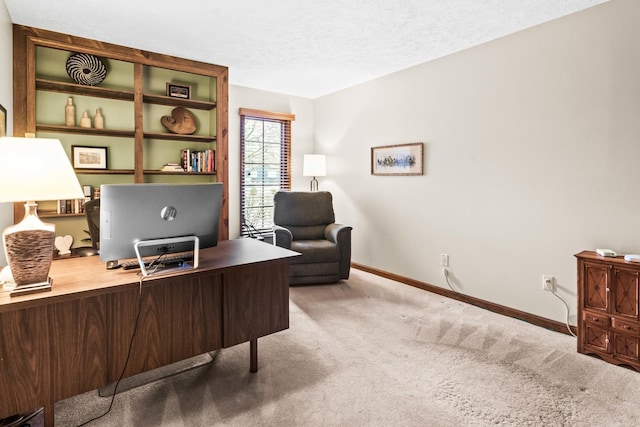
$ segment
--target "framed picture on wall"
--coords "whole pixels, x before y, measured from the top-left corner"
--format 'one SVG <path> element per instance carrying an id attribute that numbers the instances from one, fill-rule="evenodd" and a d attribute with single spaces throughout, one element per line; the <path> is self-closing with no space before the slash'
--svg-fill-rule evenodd
<path id="1" fill-rule="evenodd" d="M 76 169 L 107 169 L 107 147 L 102 147 L 80 146 L 72 145 L 72 153 L 73 167 Z"/>
<path id="2" fill-rule="evenodd" d="M 404 144 L 374 147 L 371 148 L 371 175 L 423 175 L 423 142 Z"/>
<path id="3" fill-rule="evenodd" d="M 0 106 L 0 137 L 5 136 L 7 136 L 7 111 L 1 104 Z"/>

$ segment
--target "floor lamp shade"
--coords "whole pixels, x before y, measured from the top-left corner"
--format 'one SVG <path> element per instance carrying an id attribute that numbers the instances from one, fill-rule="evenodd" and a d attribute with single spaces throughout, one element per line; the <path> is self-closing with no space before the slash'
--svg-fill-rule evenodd
<path id="1" fill-rule="evenodd" d="M 41 222 L 37 214 L 37 200 L 77 199 L 83 198 L 83 192 L 69 160 L 59 140 L 55 139 L 3 137 L 0 140 L 0 202 L 18 202 L 25 201 L 25 217 L 20 223 L 6 228 L 3 234 L 3 241 L 6 255 L 16 286 L 14 293 L 50 289 L 51 283 L 48 274 L 53 255 L 55 235 L 55 225 Z"/>
<path id="2" fill-rule="evenodd" d="M 326 176 L 326 156 L 319 154 L 305 154 L 303 162 L 303 176 L 309 176 L 313 177 L 311 181 L 310 186 L 311 191 L 318 191 L 318 182 L 316 177 L 321 176 Z"/>

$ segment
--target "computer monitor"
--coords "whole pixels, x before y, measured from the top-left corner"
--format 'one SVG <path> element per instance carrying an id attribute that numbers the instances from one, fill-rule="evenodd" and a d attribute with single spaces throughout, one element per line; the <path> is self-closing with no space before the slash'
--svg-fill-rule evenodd
<path id="1" fill-rule="evenodd" d="M 171 253 L 194 251 L 194 240 L 189 238 L 195 236 L 200 249 L 217 245 L 222 199 L 223 187 L 222 183 L 193 184 L 148 184 L 103 184 L 100 188 L 100 259 L 107 261 L 156 256 Z M 169 239 L 167 244 L 159 239 Z M 140 253 L 136 253 L 136 245 Z"/>

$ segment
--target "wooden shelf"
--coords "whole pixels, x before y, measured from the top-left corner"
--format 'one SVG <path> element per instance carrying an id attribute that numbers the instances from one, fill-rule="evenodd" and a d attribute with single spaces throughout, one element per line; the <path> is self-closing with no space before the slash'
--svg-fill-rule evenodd
<path id="1" fill-rule="evenodd" d="M 143 94 L 143 101 L 146 103 L 169 106 L 190 108 L 204 110 L 213 110 L 216 106 L 216 102 L 194 100 L 188 99 L 184 99 L 173 97 L 163 96 L 157 95 Z"/>
<path id="2" fill-rule="evenodd" d="M 84 128 L 82 127 L 71 127 L 62 125 L 36 124 L 36 130 L 40 132 L 65 133 L 66 134 L 79 134 L 99 136 L 104 136 L 128 138 L 134 138 L 134 131 L 125 130 L 109 129 Z"/>
<path id="3" fill-rule="evenodd" d="M 50 212 L 52 213 L 38 211 L 38 216 L 41 218 L 47 218 L 54 217 L 58 218 L 65 217 L 84 217 L 86 213 L 71 213 L 61 214 Z"/>
<path id="4" fill-rule="evenodd" d="M 135 170 L 131 169 L 74 169 L 76 174 L 93 175 L 133 175 Z"/>
<path id="5" fill-rule="evenodd" d="M 133 92 L 102 87 L 81 85 L 76 83 L 55 81 L 43 79 L 36 79 L 36 89 L 41 90 L 71 94 L 91 96 L 112 99 L 127 101 L 133 101 L 134 97 Z"/>
<path id="6" fill-rule="evenodd" d="M 147 139 L 174 140 L 196 142 L 208 143 L 216 141 L 216 137 L 212 136 L 188 135 L 183 135 L 170 133 L 152 132 L 144 132 L 144 138 Z"/>
<path id="7" fill-rule="evenodd" d="M 181 176 L 188 175 L 192 175 L 192 176 L 196 175 L 203 176 L 203 175 L 214 176 L 218 174 L 215 171 L 213 172 L 190 172 L 170 171 L 148 170 L 144 170 L 144 174 L 147 175 L 183 175 Z"/>

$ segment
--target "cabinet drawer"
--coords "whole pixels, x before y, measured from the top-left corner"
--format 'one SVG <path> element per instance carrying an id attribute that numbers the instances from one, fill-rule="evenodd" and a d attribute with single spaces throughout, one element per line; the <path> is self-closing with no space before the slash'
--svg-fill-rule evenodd
<path id="1" fill-rule="evenodd" d="M 621 320 L 615 317 L 611 319 L 611 324 L 613 329 L 623 332 L 630 335 L 636 336 L 640 336 L 640 323 L 636 322 Z"/>
<path id="2" fill-rule="evenodd" d="M 609 316 L 601 314 L 588 311 L 583 311 L 583 321 L 593 325 L 597 325 L 601 327 L 609 327 L 611 323 L 611 320 Z"/>

